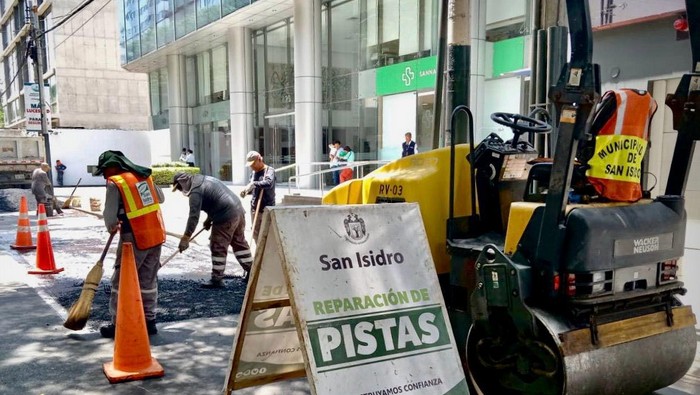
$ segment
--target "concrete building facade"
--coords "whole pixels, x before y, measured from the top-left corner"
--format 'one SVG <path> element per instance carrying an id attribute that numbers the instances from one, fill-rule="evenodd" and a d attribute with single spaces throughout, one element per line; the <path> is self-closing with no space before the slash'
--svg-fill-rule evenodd
<path id="1" fill-rule="evenodd" d="M 152 128 L 170 130 L 172 159 L 176 159 L 184 146 L 193 149 L 202 172 L 239 184 L 247 181 L 245 153 L 252 148 L 262 153 L 267 163 L 277 167 L 297 162 L 303 174 L 312 168 L 310 163 L 327 160 L 328 144 L 337 139 L 353 148 L 357 160 L 397 159 L 405 132 L 412 132 L 420 150 L 431 148 L 437 69 L 439 0 L 117 0 L 122 67 L 133 72 L 148 74 Z M 555 1 L 513 0 L 454 0 L 451 19 L 469 24 L 469 37 L 455 40 L 471 44 L 470 105 L 475 116 L 475 133 L 477 141 L 493 132 L 508 140 L 513 133 L 489 120 L 491 112 L 528 113 L 534 103 L 528 100 L 532 70 L 530 66 L 533 37 L 537 37 L 537 4 L 549 3 L 556 25 L 566 25 L 565 7 L 557 7 Z M 594 59 L 606 73 L 603 77 L 603 90 L 624 87 L 651 89 L 647 80 L 674 80 L 684 73 L 690 53 L 687 39 L 675 34 L 672 21 L 684 11 L 683 0 L 645 1 L 626 8 L 615 8 L 612 1 L 602 9 L 598 1 L 589 0 L 594 31 Z M 668 166 L 657 142 L 650 155 L 658 176 L 663 178 Z M 675 137 L 668 125 L 654 125 L 655 133 Z M 645 32 L 644 48 L 632 43 L 641 32 Z M 669 139 L 663 147 L 673 146 Z"/>
<path id="2" fill-rule="evenodd" d="M 117 1 L 109 0 L 94 0 L 64 24 L 52 30 L 54 26 L 84 2 L 83 0 L 38 0 L 38 11 L 41 31 L 50 31 L 45 36 L 46 53 L 44 59 L 45 69 L 44 80 L 50 87 L 50 101 L 52 112 L 52 126 L 64 128 L 150 130 L 148 75 L 128 72 L 121 67 L 119 52 Z M 24 82 L 35 82 L 34 63 L 26 54 L 29 37 L 27 18 L 31 14 L 27 7 L 32 5 L 31 0 L 0 0 L 0 8 L 2 32 L 2 54 L 3 78 L 4 82 L 2 100 L 6 127 L 23 127 L 25 122 L 24 113 Z"/>

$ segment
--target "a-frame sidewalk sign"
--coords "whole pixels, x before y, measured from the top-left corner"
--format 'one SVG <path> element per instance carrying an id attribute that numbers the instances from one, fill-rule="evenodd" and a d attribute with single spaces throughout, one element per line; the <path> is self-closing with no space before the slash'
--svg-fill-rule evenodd
<path id="1" fill-rule="evenodd" d="M 418 205 L 414 203 L 338 206 L 281 206 L 265 210 L 259 240 L 231 356 L 224 390 L 227 395 L 237 389 L 293 378 L 307 377 L 312 394 L 361 395 L 407 394 L 465 395 L 468 390 L 443 299 Z"/>

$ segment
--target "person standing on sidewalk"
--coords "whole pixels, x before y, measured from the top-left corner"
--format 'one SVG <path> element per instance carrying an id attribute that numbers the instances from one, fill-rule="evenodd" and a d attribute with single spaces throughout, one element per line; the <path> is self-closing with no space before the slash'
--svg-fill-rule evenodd
<path id="1" fill-rule="evenodd" d="M 67 168 L 60 160 L 56 160 L 56 164 L 55 167 L 57 174 L 57 182 L 58 186 L 63 186 L 64 184 L 63 180 L 64 178 L 64 173 Z"/>
<path id="2" fill-rule="evenodd" d="M 44 162 L 32 172 L 31 181 L 32 179 L 31 190 L 37 202 L 37 216 L 38 214 L 38 204 L 44 204 L 46 211 L 47 217 L 53 217 L 53 209 L 55 208 L 58 215 L 63 215 L 63 212 L 54 195 L 53 189 L 47 173 L 50 169 L 49 164 Z"/>
<path id="3" fill-rule="evenodd" d="M 187 154 L 185 158 L 185 162 L 187 163 L 189 167 L 195 167 L 195 158 L 193 150 L 189 149 L 187 150 Z"/>
<path id="4" fill-rule="evenodd" d="M 252 193 L 251 208 L 250 214 L 254 229 L 253 237 L 257 243 L 262 219 L 262 213 L 265 207 L 271 206 L 275 206 L 275 188 L 276 180 L 275 169 L 265 164 L 261 155 L 256 151 L 251 151 L 246 155 L 247 164 L 254 171 L 251 175 L 251 181 L 240 194 L 242 198 Z M 257 202 L 261 199 L 259 206 Z M 256 209 L 258 214 L 256 217 Z"/>
<path id="5" fill-rule="evenodd" d="M 227 257 L 228 247 L 232 247 L 235 257 L 246 272 L 244 277 L 247 281 L 253 260 L 249 245 L 245 238 L 245 211 L 240 200 L 229 188 L 216 178 L 199 174 L 194 175 L 178 171 L 173 178 L 173 191 L 179 190 L 189 198 L 189 215 L 185 230 L 179 245 L 180 253 L 188 248 L 190 239 L 199 221 L 200 212 L 204 211 L 207 215 L 203 225 L 206 230 L 211 229 L 210 242 L 210 247 L 212 263 L 212 273 L 210 281 L 202 285 L 203 288 L 220 288 L 224 286 L 223 280 Z"/>
<path id="6" fill-rule="evenodd" d="M 124 242 L 132 242 L 148 334 L 153 335 L 157 334 L 156 313 L 158 294 L 157 272 L 160 267 L 161 246 L 165 242 L 166 236 L 160 205 L 165 201 L 163 191 L 152 182 L 151 169 L 134 164 L 121 152 L 109 150 L 102 153 L 99 158 L 97 168 L 94 172 L 95 176 L 103 175 L 107 181 L 105 202 L 103 214 L 106 228 L 110 232 L 120 231 L 120 239 L 111 283 L 110 308 L 112 323 L 100 328 L 101 335 L 106 338 L 114 338 L 121 264 L 122 246 Z"/>
<path id="7" fill-rule="evenodd" d="M 418 152 L 416 143 L 412 140 L 412 135 L 410 132 L 406 132 L 408 133 L 405 133 L 405 140 L 402 144 L 402 157 L 410 156 L 415 154 Z"/>

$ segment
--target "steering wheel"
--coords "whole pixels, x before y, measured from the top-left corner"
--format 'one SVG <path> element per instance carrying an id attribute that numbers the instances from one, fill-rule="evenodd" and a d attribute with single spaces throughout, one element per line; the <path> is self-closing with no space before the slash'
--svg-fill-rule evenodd
<path id="1" fill-rule="evenodd" d="M 525 133 L 547 133 L 551 131 L 551 126 L 544 121 L 539 120 L 526 116 L 518 114 L 497 112 L 491 114 L 491 120 L 497 123 L 505 126 L 511 128 L 514 134 L 514 137 L 512 141 L 511 146 L 515 148 L 520 136 Z"/>

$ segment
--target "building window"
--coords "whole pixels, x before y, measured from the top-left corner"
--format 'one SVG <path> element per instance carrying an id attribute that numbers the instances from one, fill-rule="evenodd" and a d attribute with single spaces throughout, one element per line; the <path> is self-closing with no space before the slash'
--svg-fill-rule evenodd
<path id="1" fill-rule="evenodd" d="M 197 0 L 197 28 L 200 28 L 216 20 L 220 19 L 221 4 L 221 0 Z"/>
<path id="2" fill-rule="evenodd" d="M 186 61 L 186 70 L 188 89 L 188 106 L 195 107 L 229 100 L 228 79 L 228 60 L 227 47 L 223 45 L 187 58 Z"/>
<path id="3" fill-rule="evenodd" d="M 212 49 L 212 85 L 211 102 L 214 103 L 229 100 L 228 79 L 228 63 L 227 46 L 219 46 L 219 47 Z"/>
<path id="4" fill-rule="evenodd" d="M 153 0 L 139 0 L 139 18 L 141 49 L 141 54 L 144 55 L 151 52 L 156 49 L 156 45 L 155 12 Z"/>
<path id="5" fill-rule="evenodd" d="M 139 24 L 139 17 L 138 2 L 135 0 L 128 0 L 125 5 L 124 12 L 125 40 L 126 38 L 126 57 L 127 61 L 131 61 L 141 56 Z"/>
<path id="6" fill-rule="evenodd" d="M 149 73 L 149 89 L 151 104 L 151 114 L 154 129 L 164 129 L 169 127 L 169 111 L 168 88 L 168 75 L 167 68 L 162 68 L 153 72 Z"/>
<path id="7" fill-rule="evenodd" d="M 293 114 L 295 101 L 294 92 L 294 65 L 293 22 L 290 18 L 253 33 L 256 104 L 255 130 L 257 143 L 255 148 L 264 155 L 266 161 L 274 166 L 287 164 L 295 162 L 294 118 Z"/>
<path id="8" fill-rule="evenodd" d="M 434 0 L 366 0 L 365 18 L 361 18 L 361 41 L 365 54 L 363 61 L 363 69 L 376 68 L 428 56 L 434 48 L 435 43 L 434 36 L 437 29 L 437 10 L 438 2 Z"/>
<path id="9" fill-rule="evenodd" d="M 195 30 L 196 26 L 195 21 L 196 21 L 195 0 L 173 0 L 175 15 L 175 38 L 178 39 Z"/>
<path id="10" fill-rule="evenodd" d="M 222 9 L 223 15 L 227 15 L 254 2 L 256 0 L 222 0 Z"/>
<path id="11" fill-rule="evenodd" d="M 156 0 L 156 21 L 157 45 L 159 48 L 166 44 L 171 42 L 174 40 L 173 17 L 173 9 L 172 0 Z"/>

